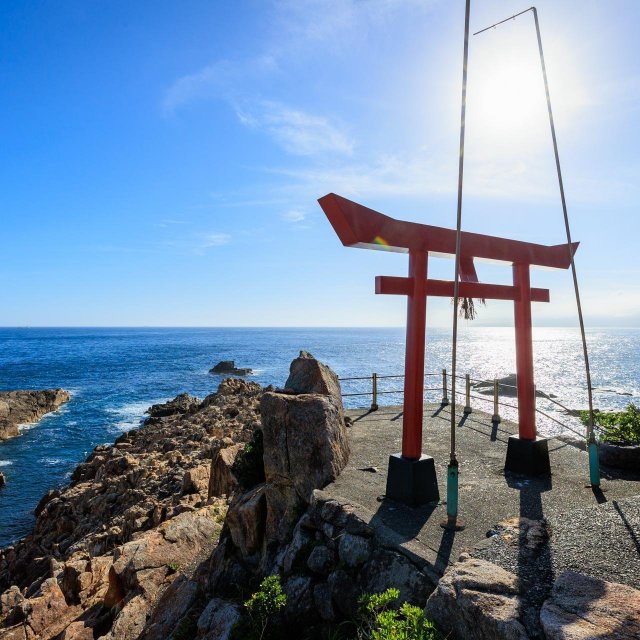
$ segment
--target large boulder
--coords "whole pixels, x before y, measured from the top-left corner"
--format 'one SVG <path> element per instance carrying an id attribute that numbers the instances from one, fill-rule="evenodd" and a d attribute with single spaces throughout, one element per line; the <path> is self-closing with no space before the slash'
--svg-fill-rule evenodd
<path id="1" fill-rule="evenodd" d="M 340 386 L 338 376 L 326 365 L 317 360 L 314 356 L 305 351 L 300 351 L 299 357 L 293 360 L 290 366 L 290 372 L 284 388 L 298 394 L 306 394 L 311 393 L 332 396 L 335 400 L 340 402 L 340 407 L 342 407 Z"/>
<path id="2" fill-rule="evenodd" d="M 640 591 L 622 584 L 608 582 L 573 571 L 564 571 L 554 584 L 550 598 L 544 604 L 541 611 L 541 622 L 547 640 L 589 640 L 595 638 L 599 640 L 637 640 L 640 636 Z"/>
<path id="3" fill-rule="evenodd" d="M 233 472 L 233 467 L 239 453 L 247 446 L 243 443 L 239 443 L 229 447 L 223 448 L 215 452 L 212 458 L 208 490 L 208 497 L 227 495 L 228 496 L 235 492 L 238 486 L 238 480 Z"/>
<path id="4" fill-rule="evenodd" d="M 349 457 L 349 447 L 341 402 L 334 396 L 311 394 L 294 395 L 269 392 L 263 395 L 260 406 L 263 428 L 265 478 L 267 483 L 267 501 L 268 507 L 267 540 L 276 539 L 283 542 L 290 530 L 291 524 L 299 515 L 300 508 L 310 503 L 313 491 L 334 481 L 346 465 Z"/>
<path id="5" fill-rule="evenodd" d="M 529 640 L 529 636 L 519 618 L 521 607 L 520 593 L 517 577 L 498 566 L 482 560 L 471 558 L 464 553 L 440 580 L 436 589 L 429 598 L 424 612 L 442 631 L 459 640 Z"/>

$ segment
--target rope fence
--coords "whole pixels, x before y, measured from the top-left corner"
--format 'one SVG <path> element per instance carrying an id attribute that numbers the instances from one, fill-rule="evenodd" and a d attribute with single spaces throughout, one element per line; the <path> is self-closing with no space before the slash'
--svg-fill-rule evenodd
<path id="1" fill-rule="evenodd" d="M 455 398 L 464 398 L 464 413 L 469 414 L 473 412 L 472 400 L 487 403 L 493 405 L 492 421 L 499 423 L 502 418 L 500 412 L 501 408 L 514 411 L 518 410 L 518 405 L 503 399 L 500 389 L 517 389 L 516 385 L 503 382 L 497 379 L 491 381 L 474 378 L 468 375 L 456 375 L 456 379 L 464 381 L 464 391 L 455 390 Z M 404 379 L 404 375 L 381 375 L 373 373 L 369 376 L 339 377 L 340 383 L 370 382 L 370 390 L 344 393 L 342 397 L 371 397 L 370 411 L 378 410 L 378 397 L 386 395 L 404 395 L 404 389 L 379 389 L 379 381 Z M 442 405 L 447 405 L 451 402 L 449 398 L 451 377 L 447 370 L 443 369 L 441 373 L 425 373 L 425 377 L 442 377 L 441 386 L 426 386 L 422 388 L 425 393 L 442 392 L 440 401 Z M 573 433 L 581 438 L 585 438 L 585 433 L 560 420 L 536 405 L 536 412 L 556 425 Z M 541 398 L 558 407 L 572 417 L 577 418 L 576 410 L 570 409 L 564 404 L 549 394 L 536 389 L 536 399 Z M 489 390 L 486 395 L 471 392 L 478 384 Z"/>

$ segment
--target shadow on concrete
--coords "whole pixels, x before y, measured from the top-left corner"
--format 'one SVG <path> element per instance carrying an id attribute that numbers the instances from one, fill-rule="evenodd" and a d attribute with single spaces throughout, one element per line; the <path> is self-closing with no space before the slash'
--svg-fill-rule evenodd
<path id="1" fill-rule="evenodd" d="M 431 414 L 431 417 L 437 417 L 445 408 L 449 406 L 450 405 L 442 404 Z"/>
<path id="2" fill-rule="evenodd" d="M 458 423 L 457 427 L 459 428 L 464 426 L 467 420 L 471 414 L 467 413 L 465 413 L 462 418 L 458 421 Z"/>
<path id="3" fill-rule="evenodd" d="M 597 503 L 602 504 L 607 502 L 607 499 L 602 490 L 600 487 L 591 487 L 593 493 Z"/>
<path id="4" fill-rule="evenodd" d="M 378 509 L 373 516 L 370 522 L 371 526 L 378 524 L 383 524 L 393 530 L 403 542 L 416 538 L 437 507 L 437 503 L 430 503 L 416 507 L 410 507 L 385 497 L 381 501 Z"/>
<path id="5" fill-rule="evenodd" d="M 634 529 L 632 525 L 627 518 L 619 505 L 618 501 L 614 500 L 612 502 L 614 508 L 619 515 L 625 527 L 629 533 L 631 538 L 635 545 L 638 554 L 640 554 L 640 535 Z"/>
<path id="6" fill-rule="evenodd" d="M 443 529 L 443 532 L 440 544 L 437 553 L 437 558 L 434 567 L 435 571 L 440 575 L 442 575 L 448 567 L 454 542 L 456 531 L 452 529 Z"/>
<path id="7" fill-rule="evenodd" d="M 504 476 L 509 487 L 519 491 L 519 504 L 517 573 L 519 580 L 522 597 L 520 607 L 520 617 L 531 637 L 538 637 L 541 632 L 539 617 L 540 609 L 550 593 L 555 577 L 552 562 L 550 544 L 546 522 L 543 511 L 542 494 L 552 489 L 551 476 L 527 477 L 506 472 Z"/>

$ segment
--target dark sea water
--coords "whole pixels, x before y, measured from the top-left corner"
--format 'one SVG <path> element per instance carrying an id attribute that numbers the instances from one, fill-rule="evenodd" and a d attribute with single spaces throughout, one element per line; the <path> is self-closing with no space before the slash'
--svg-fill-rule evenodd
<path id="1" fill-rule="evenodd" d="M 74 467 L 98 444 L 111 442 L 123 432 L 138 426 L 148 406 L 186 391 L 201 398 L 216 390 L 221 378 L 207 372 L 218 360 L 234 359 L 238 366 L 254 368 L 253 380 L 265 384 L 284 385 L 290 362 L 303 348 L 331 366 L 342 377 L 402 373 L 404 357 L 404 331 L 394 329 L 135 329 L 0 329 L 0 390 L 62 387 L 71 393 L 71 401 L 33 426 L 24 427 L 20 436 L 0 443 L 0 469 L 7 477 L 7 485 L 0 490 L 0 546 L 4 546 L 27 534 L 33 524 L 32 510 L 46 490 L 67 483 Z M 640 329 L 604 329 L 591 331 L 589 335 L 597 407 L 620 407 L 630 401 L 640 402 Z M 536 373 L 538 388 L 554 392 L 571 408 L 587 405 L 578 332 L 572 329 L 536 329 L 535 333 Z M 473 328 L 464 330 L 459 347 L 459 371 L 480 379 L 501 377 L 515 371 L 512 328 Z M 450 365 L 450 332 L 434 329 L 428 333 L 427 364 L 427 387 L 440 385 L 441 376 L 435 373 Z M 354 393 L 371 389 L 368 381 L 344 382 L 343 393 Z M 381 391 L 401 388 L 402 380 L 381 380 Z M 346 397 L 347 406 L 363 406 L 371 401 L 366 397 Z M 381 404 L 398 404 L 402 399 L 398 394 L 381 395 Z M 427 400 L 440 400 L 441 390 L 427 392 Z M 549 432 L 557 432 L 558 426 L 551 422 L 540 425 Z M 478 408 L 491 407 L 478 401 Z"/>

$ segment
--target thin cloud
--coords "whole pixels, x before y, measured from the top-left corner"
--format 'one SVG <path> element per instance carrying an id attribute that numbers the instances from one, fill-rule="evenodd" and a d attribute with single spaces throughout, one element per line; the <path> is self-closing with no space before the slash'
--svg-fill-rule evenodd
<path id="1" fill-rule="evenodd" d="M 270 101 L 261 101 L 250 110 L 244 109 L 235 109 L 239 120 L 246 127 L 263 131 L 273 138 L 276 143 L 289 153 L 295 155 L 310 156 L 327 152 L 345 155 L 351 155 L 353 151 L 353 143 L 343 131 L 324 117 L 293 108 L 278 102 Z"/>
<path id="2" fill-rule="evenodd" d="M 298 209 L 293 209 L 288 211 L 281 214 L 281 218 L 287 222 L 296 223 L 301 222 L 305 220 L 306 216 L 305 212 Z"/>

